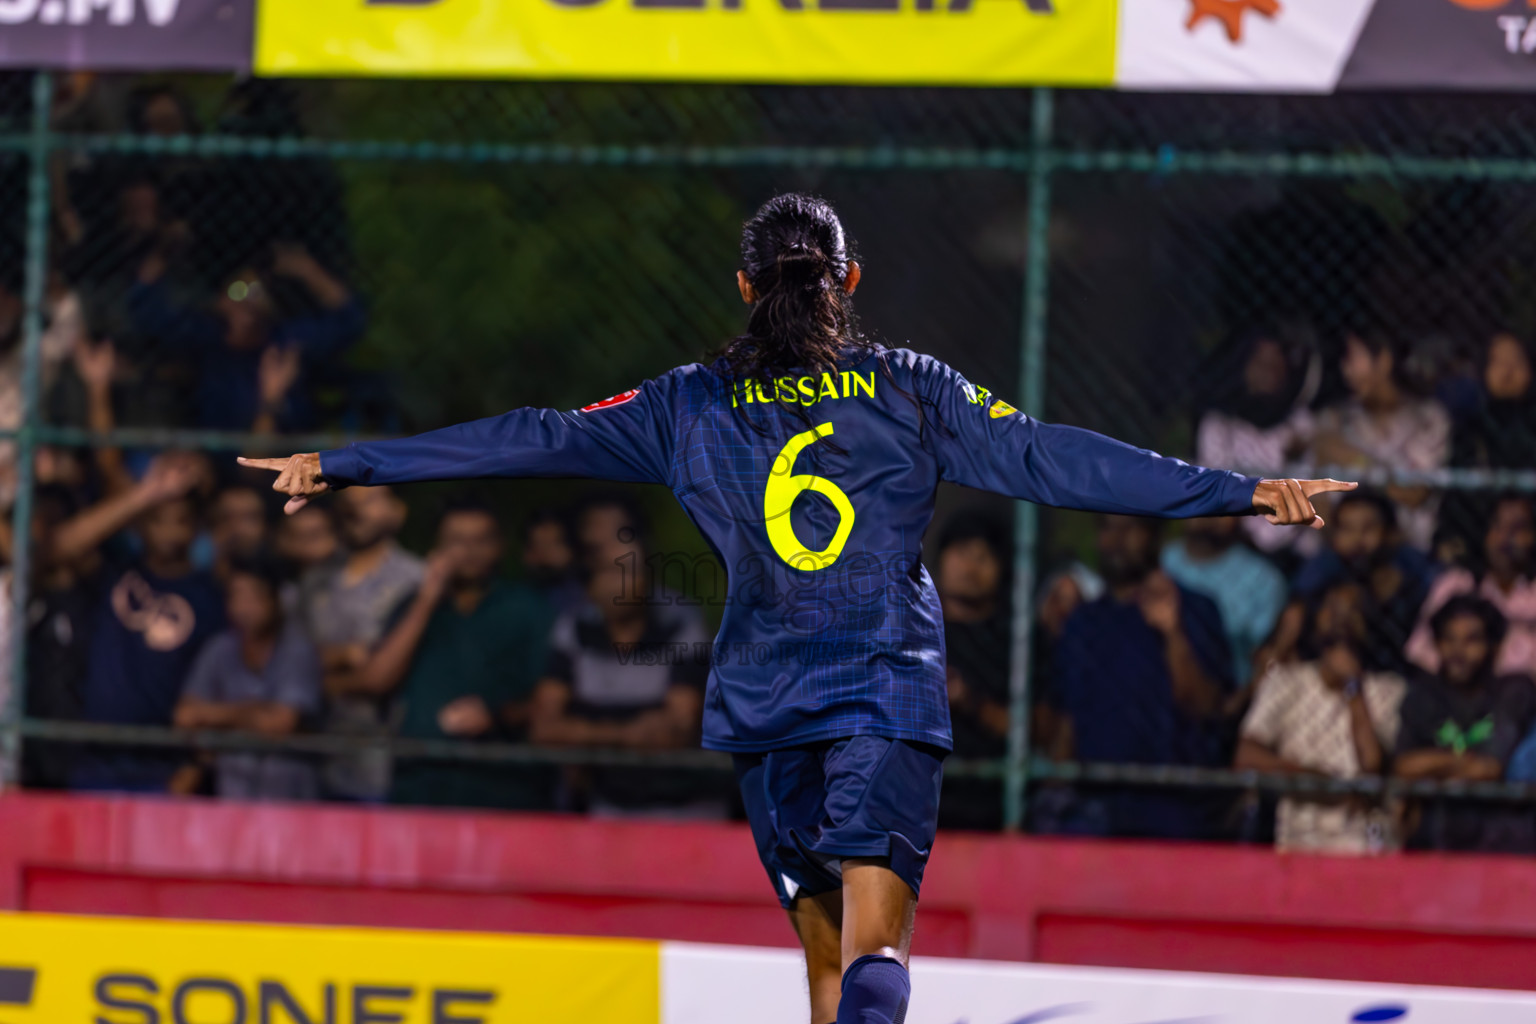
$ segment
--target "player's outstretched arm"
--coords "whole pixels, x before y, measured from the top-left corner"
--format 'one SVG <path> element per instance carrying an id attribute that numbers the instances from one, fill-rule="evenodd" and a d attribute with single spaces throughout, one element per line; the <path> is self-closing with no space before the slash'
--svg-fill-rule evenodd
<path id="1" fill-rule="evenodd" d="M 1317 494 L 1354 489 L 1355 483 L 1330 480 L 1264 480 L 1234 472 L 1197 467 L 1076 427 L 1044 423 L 1027 416 L 983 390 L 973 387 L 949 366 L 919 355 L 914 365 L 919 391 L 933 403 L 943 428 L 933 430 L 942 479 L 1059 508 L 1169 518 L 1262 514 L 1272 523 L 1320 527 L 1324 524 L 1311 501 Z"/>
<path id="2" fill-rule="evenodd" d="M 291 515 L 306 505 L 309 499 L 329 490 L 329 485 L 322 476 L 319 453 L 303 453 L 284 458 L 238 458 L 239 464 L 245 467 L 278 472 L 278 476 L 273 485 L 274 490 L 290 496 L 284 508 L 285 513 Z"/>
<path id="3" fill-rule="evenodd" d="M 567 412 L 529 407 L 404 438 L 354 443 L 340 449 L 281 458 L 241 458 L 241 465 L 278 473 L 273 489 L 290 496 L 285 510 L 291 514 L 304 506 L 310 498 L 337 487 L 488 478 L 577 477 L 639 483 L 670 484 L 673 437 L 672 395 L 676 384 L 676 371 L 603 402 Z"/>
<path id="4" fill-rule="evenodd" d="M 1325 524 L 1310 500 L 1318 494 L 1355 490 L 1359 484 L 1331 479 L 1270 479 L 1259 481 L 1254 491 L 1253 502 L 1254 510 L 1272 523 L 1279 525 L 1303 525 L 1321 529 Z"/>

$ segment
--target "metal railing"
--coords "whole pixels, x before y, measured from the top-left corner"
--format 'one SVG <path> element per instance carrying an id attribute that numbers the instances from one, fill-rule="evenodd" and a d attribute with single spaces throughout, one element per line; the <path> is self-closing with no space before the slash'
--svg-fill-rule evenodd
<path id="1" fill-rule="evenodd" d="M 37 445 L 179 447 L 221 451 L 322 448 L 346 440 L 330 434 L 284 437 L 170 428 L 124 428 L 105 435 L 42 421 L 39 391 L 45 279 L 50 265 L 51 158 L 59 154 L 108 154 L 163 158 L 237 158 L 254 161 L 330 160 L 627 170 L 671 169 L 845 171 L 873 175 L 963 171 L 994 172 L 1018 177 L 1026 200 L 1018 227 L 1024 252 L 1018 350 L 1020 408 L 1033 416 L 1048 413 L 1047 367 L 1053 291 L 1051 233 L 1057 209 L 1054 190 L 1064 177 L 1083 174 L 1198 175 L 1235 177 L 1501 183 L 1536 182 L 1536 158 L 1437 156 L 1386 153 L 1226 152 L 1176 146 L 1082 148 L 1057 139 L 1058 94 L 1046 88 L 1033 91 L 1027 146 L 684 144 L 573 144 L 550 142 L 457 142 L 203 135 L 163 138 L 140 135 L 55 132 L 49 125 L 56 83 L 50 73 L 37 73 L 33 80 L 30 127 L 24 133 L 0 134 L 0 151 L 26 160 L 23 425 L 0 436 L 17 445 L 18 494 L 13 513 L 11 696 L 0 714 L 0 767 L 13 774 L 22 738 L 209 749 L 245 748 L 322 754 L 357 748 L 357 739 L 306 735 L 280 740 L 33 720 L 20 714 L 27 664 L 25 613 L 28 603 L 34 458 Z M 1041 524 L 1035 506 L 1018 505 L 1010 695 L 1012 717 L 1005 761 L 951 763 L 951 773 L 1004 779 L 1005 822 L 1015 828 L 1024 820 L 1029 783 L 1050 780 L 1265 789 L 1275 792 L 1440 795 L 1530 801 L 1530 786 L 1274 777 L 1204 769 L 1054 763 L 1033 756 L 1029 746 L 1031 629 Z M 599 751 L 556 751 L 518 745 L 391 739 L 385 745 L 396 757 L 524 763 L 658 764 L 718 771 L 726 763 L 719 755 L 639 755 Z M 1362 474 L 1369 482 L 1428 485 L 1461 490 L 1515 489 L 1536 494 L 1536 471 L 1457 469 L 1417 472 L 1383 469 Z"/>

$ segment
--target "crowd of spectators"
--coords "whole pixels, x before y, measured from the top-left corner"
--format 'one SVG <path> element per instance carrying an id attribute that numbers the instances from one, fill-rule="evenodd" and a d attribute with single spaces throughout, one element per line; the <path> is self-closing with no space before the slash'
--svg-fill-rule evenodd
<path id="1" fill-rule="evenodd" d="M 38 448 L 25 679 L 0 682 L 21 691 L 30 718 L 213 732 L 352 737 L 352 750 L 306 753 L 28 741 L 21 782 L 48 788 L 709 817 L 732 814 L 730 781 L 696 770 L 391 757 L 383 738 L 660 752 L 696 747 L 708 661 L 667 654 L 709 647 L 703 610 L 646 579 L 650 527 L 629 494 L 594 491 L 575 508 L 528 514 L 513 553 L 496 512 L 470 495 L 440 508 L 432 550 L 413 554 L 398 543 L 411 509 L 387 488 L 352 488 L 283 519 L 264 488 L 222 460 L 176 451 Z M 1047 574 L 1033 605 L 1031 749 L 1056 760 L 1243 770 L 1324 777 L 1536 781 L 1536 516 L 1532 494 L 1458 491 L 1402 482 L 1355 491 L 1325 509 L 1326 531 L 1273 527 L 1258 517 L 1164 524 L 1105 516 L 1088 552 Z M 187 427 L 275 435 L 355 422 L 347 354 L 368 329 L 367 305 L 352 284 L 336 174 L 324 164 L 294 159 L 256 179 L 240 161 L 64 152 L 50 165 L 54 264 L 46 287 L 40 382 L 49 421 L 107 431 L 119 426 Z M 1424 373 L 1420 357 L 1389 332 L 1364 324 L 1321 346 L 1275 329 L 1236 338 L 1185 455 L 1203 464 L 1266 475 L 1536 468 L 1536 385 L 1531 350 L 1511 332 L 1493 332 L 1473 360 Z M 1044 783 L 1032 792 L 1030 825 L 1041 832 L 1273 841 L 1283 848 L 1370 854 L 1406 846 L 1536 852 L 1536 803 L 1292 793 L 1278 799 L 1226 789 Z M 966 509 L 938 524 L 925 555 L 942 599 L 956 756 L 995 761 L 1008 750 L 1013 557 L 1008 524 Z M 62 81 L 56 128 L 170 136 L 297 133 L 288 93 L 270 83 L 240 83 L 206 126 L 179 91 L 84 77 Z M 22 425 L 21 262 L 0 244 L 0 430 Z M 995 778 L 959 774 L 948 780 L 941 811 L 946 828 L 1001 828 L 1002 786 Z M 0 508 L 16 497 L 16 446 L 0 442 Z"/>
<path id="2" fill-rule="evenodd" d="M 1536 496 L 1527 493 L 1441 490 L 1411 482 L 1350 492 L 1321 510 L 1328 524 L 1322 531 L 1273 528 L 1260 518 L 1199 520 L 1177 526 L 1127 517 L 1100 518 L 1094 553 L 1047 577 L 1034 606 L 1035 750 L 1061 760 L 1252 771 L 1344 780 L 1372 777 L 1469 782 L 1536 782 Z M 1198 419 L 1194 460 L 1271 476 L 1378 470 L 1521 469 L 1536 467 L 1531 351 L 1511 334 L 1498 333 L 1482 348 L 1480 372 L 1425 382 L 1404 371 L 1413 354 L 1371 331 L 1350 331 L 1337 347 L 1338 398 L 1318 397 L 1327 372 L 1314 351 L 1295 351 L 1279 332 L 1256 332 L 1245 341 L 1227 389 Z M 1183 786 L 1047 784 L 1032 801 L 1033 826 L 1043 831 L 1123 836 L 1273 840 L 1280 848 L 1368 854 L 1403 847 L 1536 853 L 1536 804 L 1485 798 L 1399 799 L 1355 792 L 1290 793 L 1276 801 L 1262 794 Z M 952 687 L 958 755 L 994 757 L 1008 721 L 987 709 L 1006 698 L 1004 658 L 985 668 L 951 661 L 970 686 Z M 970 595 L 964 605 L 945 598 L 951 633 L 973 630 L 966 608 L 991 605 Z M 946 538 L 937 555 L 940 588 L 967 587 L 970 576 L 952 575 Z M 995 544 L 991 556 L 999 566 L 1010 556 Z"/>
<path id="3" fill-rule="evenodd" d="M 506 580 L 507 540 L 498 511 L 472 493 L 450 498 L 437 513 L 434 547 L 421 558 L 396 541 L 409 513 L 388 488 L 352 488 L 289 517 L 277 517 L 270 493 L 237 475 L 220 481 L 214 460 L 172 452 L 152 459 L 143 477 L 90 502 L 77 482 L 117 464 L 117 452 L 98 448 L 88 466 L 67 452 L 49 451 L 34 507 L 25 707 L 34 718 L 180 730 L 196 738 L 224 730 L 279 739 L 299 732 L 358 740 L 349 750 L 212 749 L 38 740 L 25 744 L 21 783 L 36 788 L 514 809 L 585 810 L 600 814 L 726 817 L 732 810 L 727 788 L 686 769 L 565 769 L 477 760 L 400 758 L 369 739 L 533 743 L 547 747 L 667 751 L 697 747 L 710 644 L 702 610 L 649 583 L 646 517 L 627 495 L 594 491 L 571 512 L 542 511 L 530 516 L 521 538 L 527 583 Z"/>

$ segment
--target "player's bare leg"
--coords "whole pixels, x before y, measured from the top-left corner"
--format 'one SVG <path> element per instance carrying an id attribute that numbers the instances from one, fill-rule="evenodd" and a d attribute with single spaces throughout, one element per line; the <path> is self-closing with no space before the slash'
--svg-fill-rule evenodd
<path id="1" fill-rule="evenodd" d="M 797 899 L 788 915 L 805 952 L 811 1008 L 810 1024 L 832 1024 L 836 1021 L 841 990 L 843 968 L 842 949 L 843 895 L 840 890 Z"/>
<path id="2" fill-rule="evenodd" d="M 841 939 L 842 995 L 837 1024 L 899 1024 L 905 1017 L 910 986 L 907 975 L 917 898 L 910 886 L 891 870 L 885 858 L 861 858 L 842 861 L 843 926 Z"/>

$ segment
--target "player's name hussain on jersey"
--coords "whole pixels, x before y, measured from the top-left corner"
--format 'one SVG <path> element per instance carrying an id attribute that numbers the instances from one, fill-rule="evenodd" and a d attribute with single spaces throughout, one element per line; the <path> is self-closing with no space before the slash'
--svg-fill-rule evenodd
<path id="1" fill-rule="evenodd" d="M 823 401 L 875 395 L 876 374 L 873 370 L 867 373 L 845 370 L 838 374 L 824 372 L 819 375 L 783 376 L 776 379 L 770 389 L 763 380 L 737 381 L 733 388 L 732 405 L 779 402 L 786 404 L 814 405 Z"/>

